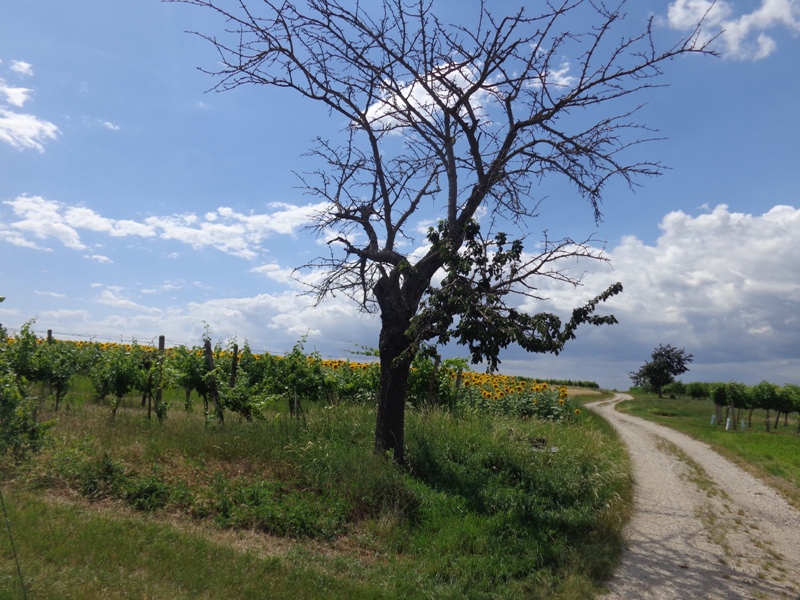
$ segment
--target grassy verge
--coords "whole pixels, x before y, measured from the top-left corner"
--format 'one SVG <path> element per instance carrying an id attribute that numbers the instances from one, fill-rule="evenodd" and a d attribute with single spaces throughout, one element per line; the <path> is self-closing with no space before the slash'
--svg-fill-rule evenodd
<path id="1" fill-rule="evenodd" d="M 508 598 L 591 598 L 610 575 L 622 551 L 621 529 L 630 511 L 630 476 L 624 448 L 604 422 L 585 413 L 576 423 L 563 424 L 408 411 L 406 470 L 370 454 L 375 414 L 371 407 L 348 405 L 311 407 L 300 423 L 277 411 L 252 424 L 231 419 L 222 430 L 207 430 L 200 414 L 173 411 L 163 426 L 147 420 L 135 399 L 127 399 L 112 425 L 107 407 L 79 401 L 58 413 L 49 448 L 20 465 L 3 464 L 3 491 L 29 598 L 291 598 L 301 597 Z M 0 597 L 22 598 L 7 534 L 0 545 Z"/>
<path id="2" fill-rule="evenodd" d="M 725 456 L 781 492 L 795 507 L 800 508 L 800 437 L 797 433 L 796 421 L 785 425 L 782 416 L 778 429 L 773 429 L 774 422 L 770 424 L 770 432 L 765 431 L 766 412 L 759 410 L 755 411 L 752 418 L 753 427 L 748 427 L 742 432 L 740 422 L 737 429 L 728 431 L 722 425 L 711 425 L 711 417 L 714 412 L 714 405 L 709 401 L 682 399 L 661 399 L 647 395 L 636 395 L 632 401 L 625 401 L 618 405 L 619 410 L 668 426 L 709 444 Z"/>

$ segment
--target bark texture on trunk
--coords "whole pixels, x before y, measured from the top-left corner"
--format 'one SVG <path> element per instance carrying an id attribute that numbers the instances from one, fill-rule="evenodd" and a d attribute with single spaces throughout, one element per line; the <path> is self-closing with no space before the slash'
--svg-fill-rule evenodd
<path id="1" fill-rule="evenodd" d="M 409 375 L 414 352 L 407 334 L 412 319 L 416 313 L 425 288 L 424 279 L 413 281 L 411 277 L 402 281 L 398 270 L 393 270 L 391 273 L 381 278 L 374 287 L 374 293 L 381 310 L 381 329 L 379 341 L 379 352 L 381 369 L 380 388 L 377 410 L 375 441 L 375 453 L 381 455 L 391 452 L 396 463 L 403 464 L 405 460 L 404 447 L 404 417 Z"/>
<path id="2" fill-rule="evenodd" d="M 391 450 L 395 463 L 404 464 L 404 414 L 411 360 L 403 352 L 406 339 L 404 333 L 381 331 L 380 359 L 381 367 L 380 390 L 377 412 L 375 440 L 375 452 L 382 455 Z"/>

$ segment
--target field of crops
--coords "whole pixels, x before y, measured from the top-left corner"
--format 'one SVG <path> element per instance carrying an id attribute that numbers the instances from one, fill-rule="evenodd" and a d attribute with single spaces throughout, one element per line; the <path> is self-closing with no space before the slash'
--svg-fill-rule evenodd
<path id="1" fill-rule="evenodd" d="M 297 346 L 283 357 L 252 353 L 248 347 L 182 347 L 160 350 L 157 346 L 49 341 L 24 330 L 0 343 L 3 384 L 3 487 L 15 544 L 0 542 L 0 589 L 9 590 L 9 597 L 63 598 L 224 597 L 258 598 L 329 597 L 589 598 L 600 589 L 622 553 L 621 529 L 630 508 L 630 476 L 625 451 L 606 424 L 582 409 L 561 385 L 530 379 L 472 372 L 462 361 L 419 359 L 414 365 L 407 418 L 407 464 L 401 467 L 373 452 L 378 365 L 365 355 L 358 361 L 326 360 Z"/>
<path id="2" fill-rule="evenodd" d="M 137 393 L 150 418 L 165 420 L 171 410 L 191 408 L 192 398 L 201 397 L 208 424 L 222 425 L 226 414 L 236 414 L 249 421 L 262 417 L 269 408 L 286 407 L 293 416 L 300 416 L 308 403 L 317 402 L 328 405 L 344 402 L 373 403 L 377 394 L 380 370 L 373 351 L 360 351 L 356 360 L 327 360 L 315 353 L 306 353 L 301 341 L 287 355 L 254 354 L 246 342 L 241 348 L 235 343 L 213 345 L 207 336 L 199 346 L 163 348 L 163 337 L 158 347 L 147 344 L 65 341 L 37 336 L 27 323 L 17 335 L 0 334 L 0 376 L 4 378 L 5 406 L 16 407 L 7 414 L 2 442 L 20 453 L 40 439 L 43 425 L 35 422 L 35 407 L 48 400 L 55 411 L 70 400 L 69 390 L 76 380 L 89 380 L 94 399 L 106 402 L 111 420 L 116 417 L 122 398 Z M 512 416 L 533 416 L 561 421 L 579 415 L 581 410 L 572 404 L 564 386 L 528 378 L 471 372 L 464 359 L 435 360 L 421 355 L 416 358 L 410 379 L 408 403 L 413 406 L 434 406 Z M 165 401 L 164 390 L 182 390 L 184 402 Z"/>

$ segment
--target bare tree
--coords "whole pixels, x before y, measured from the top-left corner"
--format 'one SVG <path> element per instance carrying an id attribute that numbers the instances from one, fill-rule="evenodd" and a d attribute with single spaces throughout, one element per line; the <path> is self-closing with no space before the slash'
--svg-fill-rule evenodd
<path id="1" fill-rule="evenodd" d="M 302 178 L 307 190 L 326 201 L 327 208 L 317 215 L 316 230 L 329 238 L 330 254 L 303 266 L 325 273 L 315 290 L 320 301 L 329 294 L 346 293 L 366 311 L 379 311 L 381 382 L 375 438 L 376 452 L 393 451 L 395 460 L 402 463 L 405 401 L 411 359 L 424 343 L 454 340 L 469 345 L 473 359 L 496 367 L 499 350 L 514 343 L 532 352 L 558 352 L 581 323 L 614 323 L 614 316 L 594 316 L 596 305 L 622 290 L 618 283 L 575 311 L 566 324 L 553 314 L 528 315 L 513 307 L 514 295 L 537 298 L 536 275 L 578 285 L 581 279 L 562 266 L 566 259 L 605 259 L 592 240 L 544 240 L 533 254 L 524 252 L 521 239 L 509 242 L 499 226 L 527 227 L 538 209 L 537 185 L 545 176 L 558 175 L 572 183 L 599 221 L 601 194 L 608 180 L 617 178 L 635 186 L 635 178 L 659 174 L 661 165 L 639 159 L 632 147 L 652 137 L 651 131 L 632 120 L 638 108 L 629 98 L 655 86 L 663 63 L 686 53 L 706 53 L 699 31 L 659 50 L 652 19 L 633 37 L 616 32 L 624 16 L 621 5 L 612 9 L 595 0 L 558 0 L 543 4 L 543 13 L 532 16 L 523 8 L 502 17 L 491 13 L 487 2 L 465 3 L 461 9 L 470 18 L 463 24 L 446 24 L 437 17 L 433 0 L 307 0 L 298 2 L 263 0 L 170 0 L 210 8 L 227 21 L 224 35 L 199 34 L 218 49 L 222 67 L 208 72 L 219 78 L 214 88 L 222 92 L 248 83 L 289 89 L 324 106 L 346 123 L 340 143 L 318 138 L 311 152 L 324 166 Z M 413 233 L 411 218 L 423 211 L 437 210 L 439 225 L 430 229 L 425 248 L 406 252 Z M 575 23 L 594 23 L 581 33 L 574 30 Z M 478 221 L 489 223 L 482 235 Z"/>

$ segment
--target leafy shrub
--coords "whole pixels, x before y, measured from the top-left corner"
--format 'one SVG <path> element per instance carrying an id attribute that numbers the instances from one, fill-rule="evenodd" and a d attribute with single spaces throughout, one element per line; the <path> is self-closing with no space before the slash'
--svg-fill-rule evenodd
<path id="1" fill-rule="evenodd" d="M 16 458 L 21 458 L 29 452 L 38 450 L 44 443 L 47 431 L 53 423 L 40 422 L 37 418 L 38 398 L 29 395 L 25 382 L 26 376 L 35 376 L 34 358 L 38 345 L 37 339 L 27 324 L 23 327 L 24 335 L 21 340 L 13 338 L 5 338 L 0 344 L 0 454 L 5 454 L 10 451 Z M 21 371 L 16 368 L 21 366 Z"/>
<path id="2" fill-rule="evenodd" d="M 347 503 L 342 499 L 318 493 L 292 489 L 276 481 L 259 481 L 231 480 L 219 475 L 215 480 L 216 522 L 224 527 L 255 529 L 275 535 L 301 538 L 306 537 L 332 539 L 343 532 L 349 510 Z"/>
<path id="3" fill-rule="evenodd" d="M 108 348 L 101 354 L 91 370 L 90 376 L 97 398 L 101 400 L 111 395 L 112 418 L 114 417 L 122 398 L 129 393 L 142 387 L 146 375 L 142 370 L 144 350 L 139 346 L 135 344 L 131 346 L 116 345 Z"/>
<path id="4" fill-rule="evenodd" d="M 165 507 L 169 501 L 171 496 L 171 491 L 169 485 L 163 481 L 162 477 L 158 473 L 154 473 L 143 477 L 131 478 L 124 487 L 123 496 L 127 503 L 136 509 L 142 511 L 152 511 Z"/>

